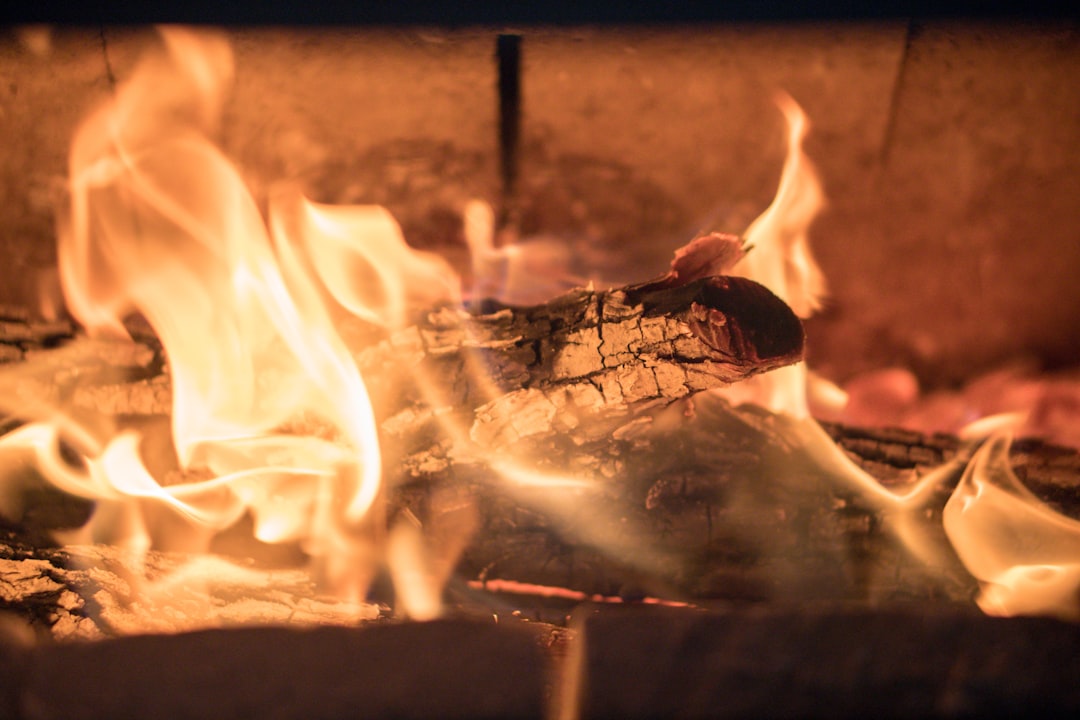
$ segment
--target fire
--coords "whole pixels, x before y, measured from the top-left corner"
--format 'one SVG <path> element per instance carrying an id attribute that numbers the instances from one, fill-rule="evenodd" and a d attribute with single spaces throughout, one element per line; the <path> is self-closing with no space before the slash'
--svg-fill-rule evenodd
<path id="1" fill-rule="evenodd" d="M 983 585 L 977 602 L 984 611 L 992 615 L 1047 614 L 1080 621 L 1080 522 L 1061 515 L 1040 501 L 1022 484 L 1013 472 L 1008 459 L 1011 438 L 1006 432 L 991 437 L 973 458 L 945 508 L 943 521 L 946 533 L 963 563 Z"/>
<path id="2" fill-rule="evenodd" d="M 820 307 L 826 290 L 824 275 L 810 251 L 809 228 L 824 204 L 824 194 L 815 168 L 802 149 L 802 143 L 809 129 L 809 121 L 800 106 L 787 93 L 778 93 L 776 101 L 786 121 L 788 150 L 776 195 L 766 210 L 750 224 L 743 236 L 749 250 L 743 260 L 734 268 L 734 273 L 760 282 L 789 304 L 799 317 L 807 318 Z M 803 418 L 808 417 L 807 394 L 808 377 L 805 363 L 801 362 L 745 381 L 721 391 L 733 403 L 750 402 L 772 410 Z"/>
<path id="3" fill-rule="evenodd" d="M 70 161 L 70 205 L 60 218 L 60 268 L 67 308 L 91 335 L 57 351 L 56 361 L 77 374 L 106 343 L 126 339 L 133 314 L 149 322 L 167 357 L 171 396 L 171 459 L 148 458 L 146 436 L 113 417 L 84 417 L 59 399 L 34 395 L 46 367 L 33 365 L 0 375 L 0 396 L 10 412 L 34 421 L 0 438 L 4 460 L 33 465 L 59 489 L 97 502 L 93 520 L 74 540 L 112 543 L 132 551 L 137 601 L 150 605 L 190 584 L 257 585 L 264 576 L 214 561 L 196 563 L 154 584 L 139 573 L 139 561 L 152 546 L 203 553 L 213 535 L 249 516 L 258 541 L 299 543 L 311 560 L 311 575 L 361 617 L 373 614 L 363 603 L 377 568 L 387 563 L 405 614 L 422 620 L 440 615 L 442 590 L 478 521 L 474 498 L 445 493 L 436 500 L 445 510 L 424 526 L 406 510 L 387 523 L 380 432 L 419 410 L 411 406 L 380 425 L 357 361 L 365 352 L 345 337 L 346 318 L 376 328 L 403 357 L 424 343 L 409 319 L 415 307 L 458 313 L 464 294 L 447 261 L 409 248 L 397 222 L 384 207 L 316 204 L 288 185 L 271 191 L 265 215 L 234 167 L 212 140 L 232 73 L 231 50 L 219 35 L 165 28 L 163 51 L 148 58 L 111 101 L 83 122 L 74 138 Z M 978 604 L 991 614 L 1033 613 L 1080 619 L 1080 523 L 1060 516 L 1027 492 L 1008 468 L 1008 441 L 988 423 L 974 429 L 965 452 L 897 494 L 852 463 L 809 414 L 807 366 L 802 363 L 758 376 L 701 400 L 755 403 L 775 413 L 776 432 L 840 486 L 884 513 L 886 528 L 925 563 L 939 562 L 942 550 L 926 538 L 923 515 L 937 488 L 961 478 L 944 512 L 945 531 L 960 560 L 984 586 Z M 809 249 L 808 231 L 825 200 L 820 181 L 802 146 L 808 119 L 792 98 L 777 98 L 788 125 L 788 151 L 775 200 L 745 231 L 746 256 L 730 235 L 735 272 L 763 284 L 805 318 L 821 306 L 825 280 Z M 480 461 L 503 481 L 500 489 L 557 521 L 568 538 L 625 560 L 628 566 L 647 571 L 670 564 L 672 558 L 626 530 L 624 518 L 599 506 L 596 476 L 611 469 L 558 473 L 514 451 L 516 435 L 502 447 L 487 447 Z M 566 281 L 564 258 L 544 242 L 495 248 L 491 207 L 477 200 L 465 207 L 465 237 L 473 253 L 473 296 L 546 297 Z M 417 368 L 410 389 L 454 452 L 477 449 L 478 428 L 447 407 L 449 390 Z M 506 397 L 489 367 L 464 352 L 469 399 L 478 415 Z M 558 407 L 532 387 L 499 417 L 529 424 L 528 412 L 556 414 Z M 602 392 L 590 385 L 562 403 L 603 404 Z M 18 503 L 16 487 L 0 482 L 0 509 L 11 511 Z M 471 336 L 468 328 L 461 331 L 474 349 L 494 340 Z M 159 469 L 172 463 L 177 470 L 167 479 Z"/>
<path id="4" fill-rule="evenodd" d="M 367 390 L 352 355 L 335 326 L 329 297 L 360 317 L 389 326 L 400 326 L 409 297 L 402 278 L 431 269 L 424 300 L 456 297 L 455 276 L 440 264 L 407 251 L 395 221 L 381 208 L 328 208 L 282 192 L 266 223 L 237 170 L 210 140 L 232 73 L 231 51 L 222 37 L 167 27 L 162 33 L 166 51 L 147 58 L 112 101 L 88 118 L 75 133 L 70 161 L 70 209 L 61 219 L 60 267 L 67 306 L 92 337 L 126 337 L 125 318 L 136 312 L 150 323 L 167 356 L 172 392 L 172 441 L 183 480 L 167 484 L 149 470 L 135 430 L 59 426 L 47 417 L 4 438 L 5 445 L 31 447 L 43 472 L 61 489 L 100 502 L 88 536 L 120 543 L 140 554 L 155 544 L 191 549 L 191 538 L 205 538 L 250 513 L 259 541 L 302 543 L 327 589 L 354 603 L 364 598 L 383 536 L 380 444 Z M 189 526 L 183 537 L 159 540 L 144 516 L 150 508 L 167 508 Z M 85 440 L 75 443 L 83 468 L 73 468 L 59 457 L 61 440 L 71 446 L 71 427 Z"/>
<path id="5" fill-rule="evenodd" d="M 335 206 L 313 202 L 292 191 L 278 191 L 271 206 L 271 219 L 278 252 L 286 266 L 309 261 L 313 276 L 318 278 L 336 303 L 356 317 L 390 329 L 400 329 L 407 324 L 406 311 L 411 307 L 433 307 L 441 303 L 460 304 L 460 283 L 447 262 L 439 256 L 415 250 L 407 245 L 399 225 L 385 208 L 378 206 Z"/>
<path id="6" fill-rule="evenodd" d="M 1024 424 L 1023 413 L 1011 413 L 977 419 L 960 432 L 970 446 L 955 459 L 928 473 L 904 493 L 894 493 L 853 463 L 810 416 L 807 395 L 832 394 L 831 404 L 843 406 L 844 393 L 809 374 L 803 362 L 716 392 L 734 403 L 751 402 L 778 413 L 777 426 L 793 447 L 801 448 L 810 462 L 830 475 L 839 487 L 856 492 L 865 502 L 881 511 L 887 529 L 916 557 L 928 564 L 941 564 L 944 550 L 928 539 L 922 515 L 936 489 L 961 477 L 945 508 L 943 519 L 945 532 L 960 561 L 983 586 L 977 602 L 985 612 L 998 615 L 1051 615 L 1073 620 L 1080 619 L 1080 523 L 1061 515 L 1038 500 L 1014 475 L 1008 461 L 1011 428 Z M 825 201 L 819 180 L 800 146 L 809 126 L 805 115 L 793 99 L 782 93 L 777 100 L 788 124 L 788 150 L 777 195 L 767 210 L 751 224 L 744 236 L 751 250 L 735 270 L 769 287 L 804 318 L 820 307 L 825 290 L 824 278 L 809 249 L 808 228 Z M 978 447 L 966 465 L 962 457 Z"/>

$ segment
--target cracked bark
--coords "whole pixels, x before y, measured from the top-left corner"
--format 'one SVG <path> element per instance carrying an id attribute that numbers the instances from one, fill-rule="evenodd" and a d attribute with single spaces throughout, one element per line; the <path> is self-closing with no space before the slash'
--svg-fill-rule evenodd
<path id="1" fill-rule="evenodd" d="M 376 605 L 347 603 L 321 595 L 305 571 L 285 569 L 252 574 L 222 565 L 204 581 L 171 584 L 166 591 L 137 591 L 150 578 L 162 578 L 194 559 L 183 554 L 152 552 L 138 562 L 128 552 L 108 545 L 76 546 L 62 549 L 33 547 L 9 540 L 0 544 L 0 610 L 17 614 L 39 633 L 57 640 L 84 640 L 136 633 L 170 633 L 254 623 L 306 626 L 350 624 L 379 617 L 380 611 Z"/>
<path id="2" fill-rule="evenodd" d="M 382 427 L 397 438 L 424 437 L 419 427 L 435 416 L 459 415 L 470 440 L 486 450 L 501 450 L 528 436 L 552 433 L 578 433 L 589 418 L 627 414 L 648 403 L 666 403 L 702 390 L 719 387 L 801 359 L 803 347 L 802 325 L 785 304 L 758 284 L 738 277 L 706 277 L 675 288 L 642 286 L 606 291 L 576 290 L 541 306 L 527 308 L 491 307 L 479 315 L 448 308 L 427 314 L 418 324 L 358 354 L 364 377 L 375 378 L 376 404 L 387 418 Z"/>

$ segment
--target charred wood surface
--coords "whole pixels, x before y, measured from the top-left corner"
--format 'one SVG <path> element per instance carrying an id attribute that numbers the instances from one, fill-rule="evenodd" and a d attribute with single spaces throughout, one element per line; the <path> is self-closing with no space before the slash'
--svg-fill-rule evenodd
<path id="1" fill-rule="evenodd" d="M 479 314 L 448 307 L 425 315 L 417 324 L 358 354 L 364 377 L 375 378 L 373 393 L 387 432 L 412 444 L 434 415 L 464 415 L 458 421 L 471 440 L 487 449 L 505 448 L 525 436 L 554 432 L 574 435 L 590 417 L 619 414 L 646 403 L 665 403 L 705 389 L 720 387 L 802 359 L 803 326 L 786 305 L 759 284 L 736 277 L 713 276 L 671 287 L 655 283 L 608 291 L 577 290 L 540 306 L 523 308 L 486 306 Z"/>
<path id="2" fill-rule="evenodd" d="M 886 601 L 907 598 L 968 602 L 976 585 L 950 554 L 939 516 L 952 484 L 944 484 L 925 510 L 925 529 L 943 550 L 943 565 L 930 567 L 909 557 L 887 530 L 886 518 L 857 494 L 839 486 L 799 448 L 788 445 L 770 429 L 771 416 L 755 409 L 733 408 L 721 399 L 699 396 L 625 420 L 592 426 L 597 434 L 587 442 L 555 434 L 516 444 L 517 456 L 552 480 L 566 479 L 565 486 L 523 485 L 492 470 L 490 465 L 467 462 L 434 463 L 412 459 L 400 467 L 406 472 L 397 496 L 420 518 L 437 517 L 448 495 L 431 491 L 446 486 L 479 498 L 483 521 L 460 569 L 478 579 L 514 579 L 630 598 L 651 595 L 698 600 L 708 598 L 751 602 L 775 599 Z M 831 426 L 831 430 L 853 460 L 888 486 L 901 487 L 916 481 L 921 474 L 955 457 L 962 446 L 954 439 L 883 430 L 875 443 L 874 432 Z M 1080 508 L 1075 475 L 1072 486 L 1072 508 Z M 568 481 L 590 478 L 578 486 Z"/>
<path id="3" fill-rule="evenodd" d="M 39 635 L 61 640 L 97 639 L 136 633 L 167 633 L 250 624 L 313 626 L 320 625 L 348 625 L 379 618 L 381 610 L 377 605 L 348 603 L 320 594 L 307 572 L 299 569 L 256 571 L 213 558 L 152 551 L 144 558 L 136 559 L 131 553 L 108 545 L 73 546 L 62 549 L 25 545 L 16 532 L 8 531 L 6 541 L 0 541 L 0 611 L 15 615 Z M 202 564 L 201 574 L 187 575 L 185 567 L 194 562 Z"/>
<path id="4" fill-rule="evenodd" d="M 0 306 L 0 363 L 21 360 L 38 350 L 53 347 L 73 337 L 75 332 L 74 324 L 65 320 L 47 321 L 33 318 L 29 313 L 21 309 L 8 306 Z"/>

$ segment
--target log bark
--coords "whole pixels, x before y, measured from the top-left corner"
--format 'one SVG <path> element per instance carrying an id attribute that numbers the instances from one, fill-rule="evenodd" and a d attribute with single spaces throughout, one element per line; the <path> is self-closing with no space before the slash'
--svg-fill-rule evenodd
<path id="1" fill-rule="evenodd" d="M 306 572 L 299 569 L 255 570 L 234 557 L 228 565 L 223 559 L 153 551 L 140 558 L 113 546 L 101 545 L 54 548 L 26 545 L 14 538 L 0 543 L 0 611 L 14 614 L 40 635 L 59 640 L 83 640 L 144 633 L 168 633 L 251 624 L 286 624 L 298 626 L 349 625 L 381 617 L 388 610 L 373 603 L 349 603 L 321 595 Z M 188 574 L 184 567 L 193 562 L 201 564 L 200 572 Z"/>
<path id="2" fill-rule="evenodd" d="M 550 432 L 575 433 L 589 417 L 625 413 L 648 402 L 664 403 L 706 389 L 723 386 L 802 359 L 804 338 L 801 324 L 786 305 L 760 285 L 739 277 L 713 276 L 674 286 L 649 284 L 607 291 L 576 290 L 541 306 L 522 308 L 485 306 L 479 315 L 448 307 L 425 315 L 416 325 L 358 353 L 363 376 L 375 379 L 373 394 L 386 432 L 405 441 L 426 435 L 420 428 L 434 414 L 466 415 L 459 421 L 471 440 L 487 449 L 505 448 L 526 436 Z"/>

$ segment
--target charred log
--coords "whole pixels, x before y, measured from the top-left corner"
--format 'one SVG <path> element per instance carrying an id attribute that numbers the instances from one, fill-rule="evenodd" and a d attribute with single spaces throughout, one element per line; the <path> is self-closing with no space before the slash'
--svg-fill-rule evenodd
<path id="1" fill-rule="evenodd" d="M 941 511 L 952 485 L 944 482 L 924 510 L 926 531 L 942 549 L 943 564 L 931 568 L 909 556 L 889 532 L 889 517 L 851 489 L 837 485 L 828 472 L 769 428 L 771 416 L 752 408 L 733 408 L 719 399 L 700 396 L 614 422 L 593 424 L 594 436 L 588 442 L 555 434 L 519 442 L 515 450 L 530 468 L 543 473 L 556 487 L 519 482 L 513 473 L 501 475 L 489 465 L 413 456 L 400 465 L 406 476 L 397 492 L 401 502 L 422 518 L 437 517 L 447 496 L 432 489 L 451 487 L 478 498 L 483 520 L 459 570 L 480 580 L 512 579 L 631 598 L 647 595 L 698 600 L 709 598 L 751 602 L 772 599 L 881 601 L 910 598 L 968 602 L 977 586 L 954 558 L 941 528 Z M 958 457 L 963 447 L 954 439 L 883 432 L 875 444 L 873 431 L 850 431 L 866 454 L 848 453 L 862 467 L 896 489 L 915 482 L 922 473 Z M 1080 474 L 1072 484 L 1073 510 L 1080 509 Z M 842 439 L 846 429 L 834 426 L 832 432 Z"/>
<path id="2" fill-rule="evenodd" d="M 400 439 L 424 435 L 418 428 L 435 414 L 453 414 L 472 440 L 488 449 L 508 446 L 525 436 L 552 432 L 573 433 L 592 416 L 620 414 L 648 402 L 664 403 L 799 361 L 803 352 L 803 326 L 786 305 L 759 284 L 736 277 L 714 276 L 673 287 L 640 286 L 608 291 L 577 290 L 540 306 L 524 308 L 486 306 L 480 315 L 449 308 L 427 314 L 414 326 L 358 354 L 364 377 L 375 378 L 376 406 L 387 419 L 383 429 Z"/>

